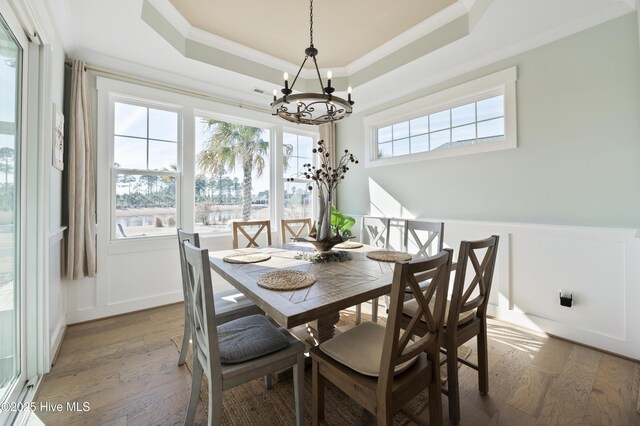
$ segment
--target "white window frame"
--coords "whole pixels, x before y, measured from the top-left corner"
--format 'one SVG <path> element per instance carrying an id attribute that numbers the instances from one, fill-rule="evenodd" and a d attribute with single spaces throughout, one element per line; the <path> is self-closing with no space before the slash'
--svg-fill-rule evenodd
<path id="1" fill-rule="evenodd" d="M 113 152 L 113 142 L 108 133 L 113 132 L 113 105 L 110 101 L 110 96 L 114 95 L 126 98 L 155 102 L 160 105 L 178 107 L 182 108 L 180 167 L 181 175 L 177 183 L 180 192 L 176 215 L 176 227 L 181 226 L 188 231 L 192 231 L 194 226 L 195 192 L 195 142 L 195 115 L 202 115 L 226 121 L 268 129 L 271 131 L 270 188 L 273 193 L 270 202 L 270 219 L 273 225 L 272 233 L 276 232 L 283 215 L 283 197 L 284 181 L 282 171 L 282 156 L 274 154 L 282 152 L 282 131 L 310 135 L 317 141 L 320 133 L 292 126 L 283 127 L 282 120 L 264 112 L 236 106 L 235 103 L 228 103 L 182 93 L 177 89 L 173 91 L 138 84 L 106 77 L 96 76 L 97 102 L 97 120 L 96 167 L 97 183 L 98 261 L 100 266 L 112 254 L 121 254 L 175 248 L 175 235 L 153 236 L 112 240 L 112 206 L 114 202 L 111 195 Z M 229 233 L 201 233 L 201 239 L 205 238 L 212 247 L 223 246 L 230 240 Z M 98 298 L 106 300 L 107 295 L 101 293 Z"/>
<path id="2" fill-rule="evenodd" d="M 363 121 L 365 128 L 365 156 L 364 160 L 366 168 L 394 165 L 419 161 L 516 148 L 517 141 L 516 91 L 517 67 L 512 67 L 433 94 L 365 117 Z M 436 150 L 384 158 L 377 158 L 378 148 L 377 136 L 378 129 L 463 105 L 475 102 L 499 95 L 504 95 L 504 118 L 505 128 L 504 137 L 500 139 Z"/>
<path id="3" fill-rule="evenodd" d="M 318 132 L 307 131 L 294 127 L 284 127 L 282 130 L 282 134 L 286 133 L 293 134 L 300 136 L 310 137 L 312 140 L 312 147 L 316 148 L 320 137 Z M 317 218 L 318 212 L 317 191 L 311 180 L 307 180 L 296 177 L 294 177 L 294 183 L 303 183 L 312 185 L 314 188 L 311 195 L 311 217 L 312 223 Z M 286 177 L 282 176 L 283 181 L 281 185 L 282 197 L 282 208 L 284 208 L 284 186 Z M 312 165 L 317 166 L 317 155 L 312 153 Z M 284 212 L 282 212 L 279 217 L 284 219 Z"/>
<path id="4" fill-rule="evenodd" d="M 110 241 L 115 243 L 126 239 L 117 238 L 117 232 L 115 224 L 116 212 L 116 192 L 117 188 L 116 175 L 121 174 L 137 175 L 170 176 L 175 177 L 176 181 L 176 229 L 182 227 L 182 216 L 181 211 L 182 201 L 181 194 L 183 139 L 183 115 L 182 106 L 174 104 L 160 102 L 156 100 L 110 92 L 108 109 L 109 113 L 108 124 L 108 151 L 110 178 L 110 215 L 109 219 Z M 119 168 L 114 167 L 115 125 L 115 102 L 118 102 L 148 108 L 153 108 L 170 111 L 177 113 L 177 155 L 176 160 L 178 171 L 164 171 L 137 169 Z M 132 240 L 166 238 L 167 234 L 152 236 L 133 236 L 128 239 Z"/>

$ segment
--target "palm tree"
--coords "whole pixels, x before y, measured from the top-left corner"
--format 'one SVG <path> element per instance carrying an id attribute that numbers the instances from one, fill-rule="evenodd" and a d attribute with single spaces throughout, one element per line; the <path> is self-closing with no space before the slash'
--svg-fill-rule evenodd
<path id="1" fill-rule="evenodd" d="M 198 155 L 197 162 L 202 172 L 215 174 L 222 170 L 233 171 L 239 163 L 243 170 L 242 193 L 242 220 L 249 220 L 251 212 L 252 192 L 252 173 L 255 169 L 256 177 L 260 177 L 264 170 L 269 149 L 269 143 L 261 138 L 262 129 L 248 126 L 240 125 L 214 120 L 207 120 L 205 124 L 207 131 L 212 133 L 205 143 L 205 147 Z"/>
<path id="2" fill-rule="evenodd" d="M 8 175 L 13 172 L 14 168 L 14 148 L 4 147 L 0 149 L 0 172 L 4 172 L 4 187 L 1 202 L 3 210 L 7 208 L 10 200 L 14 197 L 10 196 L 10 191 L 8 183 Z"/>
<path id="3" fill-rule="evenodd" d="M 13 165 L 14 149 L 6 147 L 2 147 L 4 148 L 0 148 L 0 171 L 4 172 L 4 183 L 5 189 L 7 188 L 8 178 L 8 174 L 13 171 Z"/>

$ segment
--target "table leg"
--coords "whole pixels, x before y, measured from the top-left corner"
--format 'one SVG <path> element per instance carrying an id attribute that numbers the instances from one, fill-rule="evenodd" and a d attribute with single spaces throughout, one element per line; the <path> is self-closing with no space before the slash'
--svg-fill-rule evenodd
<path id="1" fill-rule="evenodd" d="M 328 340 L 334 336 L 335 332 L 335 325 L 339 322 L 340 316 L 339 312 L 338 312 L 319 318 L 319 319 L 306 324 L 306 326 L 299 326 L 289 330 L 291 332 L 299 339 L 309 346 L 317 346 L 318 344 Z M 279 382 L 292 376 L 292 369 L 290 368 L 277 373 L 276 374 L 276 379 Z M 310 366 L 310 356 L 305 359 L 307 366 Z"/>
<path id="2" fill-rule="evenodd" d="M 308 331 L 313 340 L 315 345 L 317 345 L 330 339 L 335 335 L 335 325 L 339 322 L 340 316 L 339 311 L 320 318 L 312 322 L 307 324 Z"/>

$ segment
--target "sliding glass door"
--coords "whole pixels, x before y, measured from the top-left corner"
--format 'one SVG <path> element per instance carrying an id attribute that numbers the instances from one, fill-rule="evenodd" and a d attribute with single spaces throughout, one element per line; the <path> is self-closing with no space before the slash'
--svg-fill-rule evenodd
<path id="1" fill-rule="evenodd" d="M 22 116 L 22 85 L 23 47 L 0 14 L 0 94 L 0 171 L 0 402 L 12 400 L 21 389 L 24 381 L 22 347 L 22 291 L 20 267 L 21 262 L 19 238 L 21 221 L 20 206 L 20 153 L 22 130 L 21 120 Z"/>

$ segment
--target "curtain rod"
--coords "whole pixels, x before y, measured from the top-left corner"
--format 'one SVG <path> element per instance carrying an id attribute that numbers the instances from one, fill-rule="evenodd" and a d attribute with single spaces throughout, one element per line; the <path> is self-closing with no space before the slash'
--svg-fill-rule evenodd
<path id="1" fill-rule="evenodd" d="M 198 97 L 214 101 L 228 105 L 260 112 L 266 112 L 271 113 L 271 109 L 262 108 L 250 105 L 235 102 L 226 98 L 219 97 L 206 94 L 163 83 L 144 79 L 130 75 L 113 71 L 97 68 L 89 65 L 85 65 L 83 70 L 123 78 L 159 88 L 165 89 L 175 92 Z M 72 61 L 65 61 L 65 66 L 72 67 Z"/>

